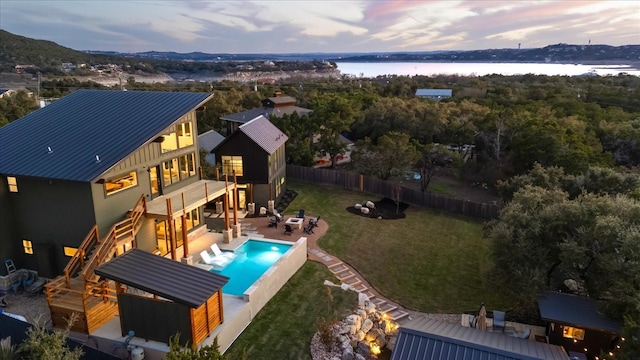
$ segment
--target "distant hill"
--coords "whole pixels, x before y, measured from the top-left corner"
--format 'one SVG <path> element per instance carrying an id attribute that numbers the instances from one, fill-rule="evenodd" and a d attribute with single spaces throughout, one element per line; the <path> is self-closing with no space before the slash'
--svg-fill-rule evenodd
<path id="1" fill-rule="evenodd" d="M 94 55 L 64 47 L 50 41 L 33 39 L 13 34 L 4 30 L 0 30 L 0 70 L 5 72 L 12 71 L 15 65 L 33 65 L 43 71 L 52 68 L 59 69 L 61 64 L 66 62 L 73 63 L 85 63 L 89 64 L 98 63 L 107 63 L 112 62 L 118 57 L 103 55 Z"/>

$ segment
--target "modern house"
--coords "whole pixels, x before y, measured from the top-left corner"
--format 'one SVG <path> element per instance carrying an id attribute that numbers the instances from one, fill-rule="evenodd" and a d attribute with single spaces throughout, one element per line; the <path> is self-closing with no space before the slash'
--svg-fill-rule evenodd
<path id="1" fill-rule="evenodd" d="M 550 343 L 560 345 L 572 353 L 583 354 L 589 359 L 595 359 L 601 352 L 608 352 L 613 350 L 620 340 L 622 323 L 606 316 L 599 310 L 599 303 L 595 299 L 571 294 L 550 291 L 545 293 L 537 300 L 542 319 L 547 322 L 547 336 Z"/>
<path id="2" fill-rule="evenodd" d="M 206 93 L 191 93 L 79 90 L 0 129 L 0 253 L 14 261 L 17 267 L 36 270 L 41 277 L 50 278 L 63 274 L 46 285 L 53 326 L 65 326 L 64 318 L 72 312 L 80 312 L 81 318 L 74 326 L 73 331 L 90 333 L 111 319 L 118 311 L 117 298 L 125 289 L 101 278 L 94 271 L 102 264 L 135 248 L 176 260 L 190 261 L 189 241 L 207 230 L 202 219 L 204 206 L 211 201 L 227 202 L 234 188 L 234 183 L 201 179 L 199 168 L 199 148 L 195 132 L 197 112 L 212 96 Z M 232 233 L 227 216 L 224 233 L 228 237 Z M 156 281 L 170 274 L 162 271 Z M 212 329 L 217 324 L 209 323 L 207 328 Z"/>
<path id="3" fill-rule="evenodd" d="M 262 107 L 252 109 L 241 112 L 223 116 L 219 118 L 226 123 L 226 134 L 228 135 L 237 130 L 240 125 L 252 120 L 261 115 L 268 119 L 272 116 L 278 116 L 289 115 L 296 113 L 301 116 L 309 114 L 312 110 L 300 107 L 296 105 L 297 101 L 295 98 L 288 96 L 283 96 L 278 92 L 276 92 L 273 97 L 270 97 L 262 101 Z"/>
<path id="4" fill-rule="evenodd" d="M 216 161 L 222 170 L 221 175 L 231 179 L 235 176 L 238 189 L 238 197 L 237 202 L 240 209 L 245 208 L 247 203 L 254 203 L 258 206 L 267 206 L 277 202 L 285 189 L 286 179 L 285 146 L 288 137 L 265 117 L 265 116 L 260 115 L 241 125 L 215 148 L 210 151 L 215 154 Z"/>
<path id="5" fill-rule="evenodd" d="M 415 93 L 416 97 L 433 99 L 431 100 L 438 101 L 444 99 L 452 97 L 452 89 L 417 89 Z"/>
<path id="6" fill-rule="evenodd" d="M 449 323 L 424 317 L 418 317 L 400 327 L 397 339 L 392 352 L 391 360 L 420 360 L 424 359 L 437 360 L 473 360 L 477 359 L 498 360 L 569 360 L 569 356 L 562 347 L 506 335 L 501 333 L 465 327 L 459 324 Z"/>

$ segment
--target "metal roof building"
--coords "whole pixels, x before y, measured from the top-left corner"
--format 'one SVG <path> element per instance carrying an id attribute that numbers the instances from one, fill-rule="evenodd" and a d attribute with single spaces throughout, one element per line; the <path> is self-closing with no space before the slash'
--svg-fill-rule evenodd
<path id="1" fill-rule="evenodd" d="M 622 325 L 619 321 L 609 318 L 602 314 L 598 308 L 598 302 L 594 299 L 582 296 L 548 291 L 543 294 L 538 300 L 539 309 L 542 319 L 547 321 L 556 322 L 601 331 L 618 333 L 622 330 Z"/>
<path id="2" fill-rule="evenodd" d="M 392 353 L 392 360 L 473 360 L 477 359 L 494 360 L 569 360 L 568 356 L 562 347 L 509 336 L 502 333 L 495 333 L 464 327 L 458 324 L 449 323 L 422 317 L 418 317 L 400 328 L 397 340 Z"/>
<path id="3" fill-rule="evenodd" d="M 417 89 L 415 93 L 416 98 L 417 97 L 422 97 L 431 98 L 437 100 L 451 97 L 452 95 L 452 89 Z"/>
<path id="4" fill-rule="evenodd" d="M 81 181 L 87 182 L 95 179 L 141 146 L 154 140 L 155 136 L 180 118 L 184 114 L 204 104 L 212 95 L 208 93 L 171 92 L 116 91 L 110 90 L 78 90 L 49 105 L 0 128 L 0 174 L 11 176 L 22 176 Z"/>

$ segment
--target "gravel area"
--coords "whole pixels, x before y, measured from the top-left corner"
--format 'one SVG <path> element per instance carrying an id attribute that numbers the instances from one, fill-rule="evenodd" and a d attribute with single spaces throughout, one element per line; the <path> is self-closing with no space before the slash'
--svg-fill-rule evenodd
<path id="1" fill-rule="evenodd" d="M 47 328 L 51 328 L 51 320 L 50 313 L 45 295 L 43 294 L 39 294 L 35 296 L 28 296 L 25 294 L 17 294 L 9 293 L 4 296 L 8 306 L 1 309 L 4 311 L 10 313 L 24 316 L 29 323 L 36 324 L 34 323 L 44 324 Z"/>

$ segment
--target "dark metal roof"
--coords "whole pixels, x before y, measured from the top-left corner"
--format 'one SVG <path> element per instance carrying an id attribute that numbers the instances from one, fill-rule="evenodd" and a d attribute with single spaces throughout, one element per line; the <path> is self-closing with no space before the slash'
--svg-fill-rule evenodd
<path id="1" fill-rule="evenodd" d="M 569 360 L 568 356 L 562 347 L 509 336 L 502 333 L 494 333 L 422 317 L 419 317 L 402 326 L 401 326 L 392 355 L 392 360 L 473 360 L 478 359 L 497 360 Z"/>
<path id="2" fill-rule="evenodd" d="M 312 110 L 296 106 L 284 106 L 278 108 L 268 107 L 264 107 L 252 109 L 237 113 L 227 115 L 220 117 L 221 120 L 241 123 L 245 123 L 252 120 L 261 115 L 269 119 L 273 115 L 279 117 L 283 115 L 290 115 L 297 112 L 300 116 L 304 115 L 309 114 Z"/>
<path id="3" fill-rule="evenodd" d="M 217 146 L 223 141 L 225 137 L 214 130 L 210 130 L 206 132 L 198 135 L 198 144 L 200 148 L 205 149 L 208 153 Z"/>
<path id="4" fill-rule="evenodd" d="M 96 268 L 95 273 L 108 279 L 113 280 L 185 305 L 195 308 L 199 307 L 228 282 L 229 278 L 196 267 L 172 260 L 137 249 L 132 250 Z"/>
<path id="5" fill-rule="evenodd" d="M 259 116 L 251 121 L 240 126 L 239 130 L 245 134 L 270 155 L 273 153 L 288 140 L 288 137 L 267 119 L 263 116 Z"/>
<path id="6" fill-rule="evenodd" d="M 608 332 L 620 333 L 622 327 L 621 323 L 613 319 L 608 318 L 599 311 L 597 301 L 587 297 L 569 294 L 549 291 L 544 293 L 538 300 L 538 304 L 542 319 L 549 321 L 585 328 Z"/>
<path id="7" fill-rule="evenodd" d="M 289 96 L 276 96 L 272 97 L 268 97 L 270 98 L 266 99 L 276 105 L 279 104 L 284 104 L 291 103 L 295 104 L 297 102 L 296 98 Z"/>
<path id="8" fill-rule="evenodd" d="M 0 128 L 0 173 L 5 175 L 38 177 L 82 181 L 92 181 L 147 142 L 152 141 L 158 134 L 185 114 L 205 103 L 212 95 L 207 93 L 122 91 L 102 90 L 78 90 L 51 104 Z"/>

